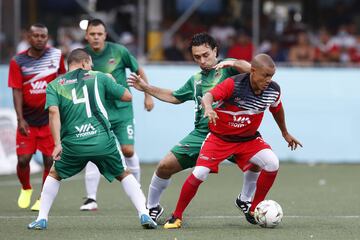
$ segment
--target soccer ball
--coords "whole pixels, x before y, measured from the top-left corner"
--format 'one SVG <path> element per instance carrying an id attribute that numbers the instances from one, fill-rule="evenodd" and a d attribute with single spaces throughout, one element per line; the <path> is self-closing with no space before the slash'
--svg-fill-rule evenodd
<path id="1" fill-rule="evenodd" d="M 254 217 L 255 219 L 261 227 L 268 228 L 273 228 L 277 226 L 281 221 L 283 216 L 283 211 L 280 205 L 276 202 L 272 200 L 264 200 L 258 204 L 255 209 L 254 213 Z"/>

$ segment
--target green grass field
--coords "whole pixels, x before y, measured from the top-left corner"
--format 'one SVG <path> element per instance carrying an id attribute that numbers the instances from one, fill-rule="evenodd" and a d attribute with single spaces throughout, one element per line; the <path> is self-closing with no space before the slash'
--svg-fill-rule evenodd
<path id="1" fill-rule="evenodd" d="M 277 179 L 267 199 L 273 199 L 280 203 L 284 211 L 283 223 L 274 229 L 265 229 L 248 224 L 233 203 L 242 186 L 242 171 L 230 164 L 222 165 L 219 175 L 211 175 L 203 185 L 185 213 L 183 228 L 176 230 L 164 230 L 161 225 L 157 230 L 143 230 L 140 225 L 134 208 L 130 203 L 118 182 L 108 184 L 103 178 L 100 184 L 98 195 L 99 210 L 95 212 L 80 212 L 79 208 L 85 195 L 83 175 L 76 176 L 63 182 L 50 214 L 48 230 L 42 231 L 31 231 L 26 229 L 27 224 L 35 219 L 36 213 L 18 208 L 17 201 L 19 186 L 16 175 L 8 176 L 0 176 L 0 239 L 49 239 L 53 240 L 76 239 L 165 239 L 169 240 L 206 239 L 224 240 L 229 239 L 324 239 L 328 240 L 337 239 L 360 239 L 360 165 L 315 165 L 295 164 L 287 163 L 282 165 Z M 163 196 L 162 204 L 165 209 L 162 221 L 170 215 L 175 206 L 181 186 L 190 171 L 185 171 L 174 176 L 171 184 Z M 142 184 L 146 194 L 155 165 L 142 165 Z M 41 175 L 32 175 L 33 188 L 35 189 L 34 200 L 39 192 Z"/>

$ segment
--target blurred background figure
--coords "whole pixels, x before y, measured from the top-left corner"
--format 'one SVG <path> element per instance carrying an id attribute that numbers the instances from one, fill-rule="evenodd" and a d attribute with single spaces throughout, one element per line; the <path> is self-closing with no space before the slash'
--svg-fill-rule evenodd
<path id="1" fill-rule="evenodd" d="M 297 43 L 289 49 L 289 60 L 293 66 L 310 66 L 313 64 L 314 58 L 314 48 L 310 43 L 308 35 L 306 32 L 300 32 L 297 36 Z"/>
<path id="2" fill-rule="evenodd" d="M 165 59 L 169 61 L 190 61 L 192 60 L 187 48 L 187 44 L 185 40 L 180 33 L 176 33 L 172 36 L 171 41 L 172 41 L 170 46 L 166 47 L 164 50 Z"/>
<path id="3" fill-rule="evenodd" d="M 350 49 L 354 47 L 356 43 L 355 32 L 356 34 L 356 27 L 357 26 L 352 23 L 347 23 L 349 24 L 344 24 L 340 26 L 337 33 L 334 37 L 333 40 L 335 44 L 339 46 L 340 50 L 340 62 L 343 63 L 349 63 L 351 59 L 350 58 Z"/>
<path id="4" fill-rule="evenodd" d="M 219 57 L 221 58 L 225 58 L 229 47 L 230 40 L 235 37 L 236 33 L 236 31 L 234 27 L 230 24 L 228 22 L 227 16 L 222 16 L 210 27 L 209 32 L 209 34 L 213 37 L 214 37 L 221 47 L 220 46 Z"/>
<path id="5" fill-rule="evenodd" d="M 253 55 L 254 49 L 254 47 L 250 37 L 245 31 L 238 31 L 237 35 L 236 35 L 234 43 L 230 46 L 228 50 L 227 57 L 230 58 L 242 59 L 247 61 L 251 61 Z"/>
<path id="6" fill-rule="evenodd" d="M 287 55 L 284 49 L 282 49 L 280 43 L 275 39 L 274 38 L 271 42 L 271 45 L 269 51 L 265 52 L 267 54 L 276 62 L 286 62 L 287 60 Z"/>
<path id="7" fill-rule="evenodd" d="M 26 50 L 30 47 L 30 45 L 28 41 L 28 37 L 27 30 L 23 29 L 21 31 L 21 39 L 16 48 L 16 52 L 19 53 Z"/>
<path id="8" fill-rule="evenodd" d="M 360 63 L 360 35 L 357 35 L 356 38 L 356 42 L 354 46 L 350 49 L 350 57 L 352 62 L 355 63 Z"/>
<path id="9" fill-rule="evenodd" d="M 318 39 L 318 43 L 316 44 L 315 51 L 315 55 L 314 60 L 318 63 L 322 63 L 339 62 L 340 58 L 340 49 L 338 45 L 332 40 L 331 41 L 331 36 L 327 29 L 323 28 L 319 30 Z"/>

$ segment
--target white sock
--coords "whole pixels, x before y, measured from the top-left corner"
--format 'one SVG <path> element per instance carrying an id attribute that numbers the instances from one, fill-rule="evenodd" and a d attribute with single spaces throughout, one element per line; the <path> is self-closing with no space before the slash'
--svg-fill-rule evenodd
<path id="1" fill-rule="evenodd" d="M 122 185 L 124 190 L 137 210 L 138 212 L 139 218 L 142 214 L 146 214 L 148 215 L 149 213 L 146 207 L 146 200 L 140 185 L 132 174 L 130 174 L 124 178 L 121 182 Z"/>
<path id="2" fill-rule="evenodd" d="M 39 219 L 44 219 L 48 220 L 48 216 L 49 212 L 54 200 L 57 195 L 60 185 L 60 181 L 59 181 L 54 178 L 50 176 L 48 176 L 45 181 L 43 187 L 40 200 L 40 210 L 36 221 L 41 220 Z"/>
<path id="3" fill-rule="evenodd" d="M 244 180 L 240 198 L 241 201 L 252 201 L 252 198 L 254 194 L 255 193 L 257 180 L 260 173 L 261 172 L 254 172 L 249 170 L 244 173 Z"/>
<path id="4" fill-rule="evenodd" d="M 134 152 L 133 156 L 131 157 L 125 157 L 126 164 L 128 168 L 134 176 L 139 183 L 140 183 L 141 172 L 140 167 L 140 161 L 138 155 Z"/>
<path id="5" fill-rule="evenodd" d="M 170 179 L 163 179 L 157 176 L 156 173 L 154 173 L 149 187 L 148 197 L 148 201 L 147 206 L 149 209 L 152 208 L 157 207 L 155 206 L 159 205 L 161 196 L 164 190 L 167 188 L 171 181 Z"/>
<path id="6" fill-rule="evenodd" d="M 98 186 L 100 181 L 100 177 L 101 175 L 96 165 L 90 161 L 89 161 L 86 166 L 85 171 L 85 183 L 87 194 L 87 198 L 90 198 L 96 200 Z"/>

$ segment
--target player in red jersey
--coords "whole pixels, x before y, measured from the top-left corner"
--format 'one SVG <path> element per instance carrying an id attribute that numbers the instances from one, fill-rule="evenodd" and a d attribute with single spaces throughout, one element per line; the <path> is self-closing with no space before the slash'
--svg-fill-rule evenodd
<path id="1" fill-rule="evenodd" d="M 19 53 L 10 60 L 8 86 L 13 89 L 13 98 L 15 110 L 17 115 L 18 125 L 16 139 L 16 148 L 18 159 L 17 170 L 17 174 L 22 187 L 18 201 L 19 208 L 28 208 L 30 204 L 32 192 L 32 187 L 30 183 L 30 168 L 29 164 L 33 154 L 39 149 L 43 155 L 44 170 L 43 175 L 43 183 L 46 178 L 52 165 L 53 160 L 51 156 L 54 146 L 54 144 L 48 124 L 48 112 L 44 110 L 46 95 L 46 88 L 48 83 L 55 79 L 58 75 L 66 72 L 64 64 L 64 60 L 60 50 L 47 46 L 48 36 L 48 31 L 47 27 L 41 24 L 32 24 L 28 33 L 28 40 L 31 47 L 27 50 Z M 39 198 L 31 208 L 34 212 L 39 210 Z"/>
<path id="2" fill-rule="evenodd" d="M 261 171 L 256 184 L 256 190 L 250 210 L 251 216 L 258 203 L 264 200 L 276 177 L 279 166 L 279 160 L 270 147 L 262 138 L 259 132 L 257 131 L 261 123 L 265 110 L 269 108 L 272 114 L 291 150 L 295 150 L 299 146 L 303 147 L 301 143 L 288 133 L 285 122 L 285 116 L 280 97 L 280 86 L 271 80 L 275 72 L 275 65 L 271 57 L 265 54 L 260 54 L 255 56 L 251 63 L 251 73 L 241 74 L 231 77 L 219 84 L 203 96 L 202 103 L 205 109 L 204 116 L 209 118 L 209 124 L 210 132 L 204 142 L 202 147 L 195 167 L 191 175 L 188 177 L 183 185 L 177 204 L 176 208 L 171 217 L 163 227 L 169 229 L 180 228 L 182 223 L 182 216 L 185 209 L 195 195 L 199 186 L 207 177 L 210 172 L 214 173 L 218 173 L 218 165 L 229 156 L 234 155 L 238 166 L 244 172 L 251 168 L 258 167 Z M 212 106 L 214 102 L 219 102 L 214 110 Z"/>

